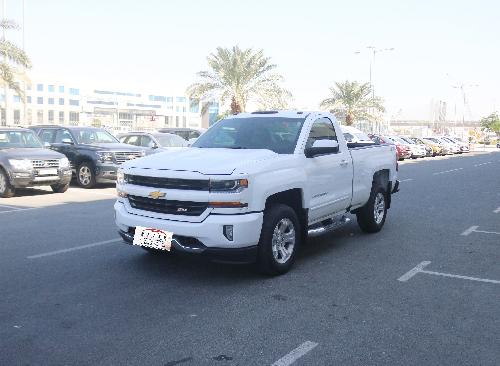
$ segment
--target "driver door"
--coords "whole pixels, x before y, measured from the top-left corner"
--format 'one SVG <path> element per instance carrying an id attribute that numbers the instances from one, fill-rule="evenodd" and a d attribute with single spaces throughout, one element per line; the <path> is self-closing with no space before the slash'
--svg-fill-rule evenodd
<path id="1" fill-rule="evenodd" d="M 352 162 L 349 151 L 345 145 L 340 145 L 338 152 L 306 159 L 306 169 L 310 191 L 309 225 L 327 218 L 337 213 L 343 212 L 350 204 L 352 193 L 352 181 L 353 175 L 352 166 Z M 325 139 L 338 141 L 335 129 L 330 119 L 325 117 L 317 119 L 313 124 L 305 147 L 311 147 L 316 140 L 323 140 Z"/>

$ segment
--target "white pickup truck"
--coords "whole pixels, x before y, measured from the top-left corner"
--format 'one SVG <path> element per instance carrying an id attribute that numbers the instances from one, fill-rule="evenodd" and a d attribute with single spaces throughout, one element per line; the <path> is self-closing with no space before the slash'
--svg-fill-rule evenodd
<path id="1" fill-rule="evenodd" d="M 392 194 L 398 191 L 396 151 L 393 145 L 363 144 L 347 144 L 335 117 L 329 113 L 285 111 L 234 114 L 218 122 L 200 137 L 190 149 L 156 154 L 127 162 L 119 169 L 117 183 L 118 198 L 115 207 L 116 223 L 124 242 L 138 245 L 153 253 L 168 251 L 199 254 L 221 262 L 256 262 L 262 271 L 271 274 L 280 274 L 290 270 L 300 246 L 309 236 L 316 236 L 334 229 L 348 222 L 347 213 L 354 213 L 362 230 L 366 232 L 377 232 L 383 227 Z"/>

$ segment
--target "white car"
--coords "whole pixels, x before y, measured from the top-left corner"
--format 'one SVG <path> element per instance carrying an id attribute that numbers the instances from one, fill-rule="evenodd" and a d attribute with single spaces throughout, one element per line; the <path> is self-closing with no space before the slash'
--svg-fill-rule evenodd
<path id="1" fill-rule="evenodd" d="M 438 139 L 448 146 L 450 150 L 453 154 L 457 154 L 462 152 L 461 149 L 460 145 L 450 140 L 445 137 L 444 137 L 441 136 L 436 138 Z"/>
<path id="2" fill-rule="evenodd" d="M 159 154 L 155 154 L 124 164 L 118 175 L 117 190 L 119 196 L 115 204 L 116 225 L 125 242 L 138 245 L 153 253 L 175 251 L 195 254 L 226 262 L 256 262 L 263 272 L 271 274 L 285 273 L 294 262 L 298 249 L 308 236 L 320 235 L 348 223 L 347 213 L 354 213 L 362 230 L 366 232 L 376 232 L 382 229 L 393 193 L 398 191 L 396 152 L 394 145 L 363 144 L 359 147 L 349 148 L 334 116 L 328 113 L 287 111 L 244 113 L 230 116 L 220 121 L 203 134 L 190 149 L 169 153 L 169 160 Z"/>
<path id="3" fill-rule="evenodd" d="M 400 139 L 406 142 L 408 145 L 410 149 L 411 153 L 411 157 L 414 159 L 421 157 L 425 157 L 426 156 L 426 152 L 425 145 L 421 145 L 417 144 L 412 140 L 410 138 L 402 137 L 401 135 Z"/>
<path id="4" fill-rule="evenodd" d="M 359 143 L 374 144 L 375 142 L 364 132 L 358 129 L 351 126 L 349 126 L 341 125 L 340 127 L 347 143 Z"/>
<path id="5" fill-rule="evenodd" d="M 469 152 L 469 144 L 457 138 L 447 136 L 443 138 L 459 146 L 461 152 L 464 153 Z"/>

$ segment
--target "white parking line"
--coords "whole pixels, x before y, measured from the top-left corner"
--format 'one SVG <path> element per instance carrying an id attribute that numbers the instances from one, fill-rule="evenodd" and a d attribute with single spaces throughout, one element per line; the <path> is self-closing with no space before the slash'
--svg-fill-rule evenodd
<path id="1" fill-rule="evenodd" d="M 493 162 L 490 161 L 488 162 L 477 164 L 475 164 L 474 167 L 477 167 L 493 163 Z"/>
<path id="2" fill-rule="evenodd" d="M 478 226 L 472 226 L 460 234 L 462 236 L 467 236 L 474 232 L 478 233 L 493 234 L 500 235 L 500 232 L 488 231 L 480 230 L 476 230 L 480 227 Z"/>
<path id="3" fill-rule="evenodd" d="M 463 168 L 456 168 L 458 169 L 453 169 L 445 171 L 444 171 L 433 173 L 433 175 L 445 174 L 446 173 L 453 172 L 461 170 L 463 170 Z"/>
<path id="4" fill-rule="evenodd" d="M 408 179 L 400 180 L 400 182 L 404 182 L 413 181 L 413 179 L 409 178 L 411 179 Z"/>
<path id="5" fill-rule="evenodd" d="M 422 273 L 439 276 L 462 279 L 466 280 L 483 282 L 487 283 L 500 284 L 500 281 L 498 280 L 485 279 L 481 278 L 466 276 L 459 275 L 446 273 L 432 271 L 428 271 L 423 269 L 432 262 L 428 261 L 424 261 L 419 264 L 399 278 L 398 277 L 398 281 L 405 282 L 417 274 Z"/>
<path id="6" fill-rule="evenodd" d="M 3 207 L 16 210 L 20 209 L 20 208 L 13 206 L 2 204 L 0 204 L 0 207 Z"/>
<path id="7" fill-rule="evenodd" d="M 291 365 L 300 358 L 302 357 L 316 347 L 319 344 L 314 342 L 306 341 L 286 355 L 281 358 L 272 364 L 272 366 L 286 366 Z"/>
<path id="8" fill-rule="evenodd" d="M 34 259 L 55 255 L 70 252 L 102 245 L 118 242 L 123 240 L 120 238 L 116 238 L 118 239 L 115 239 L 104 241 L 89 244 L 75 247 L 48 252 L 30 256 L 26 257 L 29 259 Z"/>
<path id="9" fill-rule="evenodd" d="M 33 207 L 31 208 L 13 208 L 9 210 L 4 211 L 0 211 L 0 214 L 7 213 L 17 212 L 24 211 L 40 209 L 42 207 Z"/>
<path id="10" fill-rule="evenodd" d="M 96 195 L 107 196 L 116 197 L 116 194 L 109 193 L 99 192 L 93 190 L 74 188 L 70 188 L 69 191 L 72 192 L 91 193 L 89 194 Z"/>

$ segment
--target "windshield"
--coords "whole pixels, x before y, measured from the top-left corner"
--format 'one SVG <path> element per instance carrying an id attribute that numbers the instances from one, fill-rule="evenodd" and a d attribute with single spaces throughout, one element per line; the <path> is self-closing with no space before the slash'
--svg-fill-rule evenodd
<path id="1" fill-rule="evenodd" d="M 38 139 L 33 132 L 29 131 L 0 131 L 0 149 L 15 148 L 43 148 L 42 144 Z"/>
<path id="2" fill-rule="evenodd" d="M 79 144 L 90 144 L 111 143 L 115 143 L 120 142 L 116 138 L 106 131 L 97 129 L 76 129 L 72 131 L 76 139 Z"/>
<path id="3" fill-rule="evenodd" d="M 408 144 L 407 142 L 398 137 L 389 137 L 392 141 L 396 142 L 396 143 L 405 145 Z"/>
<path id="4" fill-rule="evenodd" d="M 415 142 L 408 138 L 401 137 L 401 141 L 402 140 L 407 143 L 410 144 L 415 144 Z"/>
<path id="5" fill-rule="evenodd" d="M 168 134 L 157 134 L 159 135 L 154 135 L 155 139 L 157 140 L 161 147 L 184 147 L 188 146 L 188 145 L 187 141 L 180 137 L 176 135 Z"/>
<path id="6" fill-rule="evenodd" d="M 304 122 L 304 118 L 264 117 L 250 117 L 246 118 L 234 118 L 224 119 L 218 122 L 206 132 L 199 137 L 192 147 L 203 148 L 255 149 L 266 149 L 271 150 L 279 154 L 291 154 L 294 152 L 297 140 Z"/>
<path id="7" fill-rule="evenodd" d="M 440 141 L 435 138 L 424 138 L 425 140 L 430 141 L 435 143 L 439 143 L 438 144 L 442 142 Z"/>

